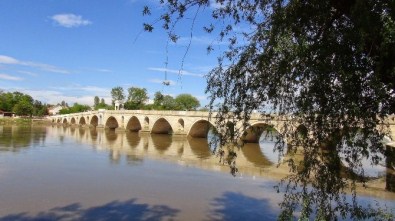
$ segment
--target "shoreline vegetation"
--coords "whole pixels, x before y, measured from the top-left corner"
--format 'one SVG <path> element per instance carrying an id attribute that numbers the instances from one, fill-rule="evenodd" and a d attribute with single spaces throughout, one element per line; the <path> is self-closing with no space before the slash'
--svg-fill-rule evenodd
<path id="1" fill-rule="evenodd" d="M 51 122 L 46 118 L 33 118 L 27 117 L 29 118 L 15 117 L 2 117 L 4 118 L 0 118 L 0 125 L 12 125 L 21 126 L 40 125 L 49 125 Z"/>

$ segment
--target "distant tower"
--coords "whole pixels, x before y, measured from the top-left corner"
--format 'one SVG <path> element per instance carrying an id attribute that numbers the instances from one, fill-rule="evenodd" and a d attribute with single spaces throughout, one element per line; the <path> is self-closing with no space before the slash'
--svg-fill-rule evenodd
<path id="1" fill-rule="evenodd" d="M 113 103 L 115 103 L 115 110 L 123 110 L 124 109 L 123 105 L 123 101 L 119 100 L 117 100 Z"/>

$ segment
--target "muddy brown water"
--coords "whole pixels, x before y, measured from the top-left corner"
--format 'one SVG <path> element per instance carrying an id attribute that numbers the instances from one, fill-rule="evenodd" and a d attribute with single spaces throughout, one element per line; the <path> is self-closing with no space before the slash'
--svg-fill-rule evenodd
<path id="1" fill-rule="evenodd" d="M 229 172 L 229 167 L 219 162 L 219 158 L 213 155 L 206 139 L 198 139 L 166 135 L 143 134 L 124 132 L 117 133 L 109 131 L 57 126 L 36 127 L 0 126 L 0 220 L 220 220 L 276 220 L 282 195 L 276 193 L 274 189 L 285 170 L 275 166 L 276 156 L 269 147 L 271 143 L 249 144 L 238 152 L 237 162 L 240 172 L 234 178 Z M 361 193 L 360 200 L 362 204 L 376 201 L 390 208 L 395 208 L 395 194 L 382 189 L 383 184 L 378 182 L 370 189 Z"/>

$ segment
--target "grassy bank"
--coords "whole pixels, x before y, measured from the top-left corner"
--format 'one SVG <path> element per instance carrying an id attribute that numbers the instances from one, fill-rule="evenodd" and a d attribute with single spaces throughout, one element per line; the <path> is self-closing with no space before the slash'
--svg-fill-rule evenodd
<path id="1" fill-rule="evenodd" d="M 0 118 L 0 125 L 17 125 L 26 126 L 34 124 L 34 125 L 41 124 L 48 124 L 49 122 L 48 120 L 44 119 L 25 118 L 18 118 L 6 117 L 2 117 L 4 118 Z"/>

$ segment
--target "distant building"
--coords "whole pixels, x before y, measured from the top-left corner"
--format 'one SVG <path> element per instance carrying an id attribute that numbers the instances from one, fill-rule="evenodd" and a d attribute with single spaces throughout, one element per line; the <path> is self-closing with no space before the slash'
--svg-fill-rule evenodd
<path id="1" fill-rule="evenodd" d="M 64 107 L 60 105 L 55 105 L 57 106 L 54 106 L 48 109 L 48 114 L 51 115 L 56 115 L 60 113 L 58 112 L 64 108 Z"/>
<path id="2" fill-rule="evenodd" d="M 123 101 L 119 100 L 116 100 L 114 103 L 114 107 L 115 105 L 114 109 L 117 110 L 124 110 L 124 106 Z"/>
<path id="3" fill-rule="evenodd" d="M 12 112 L 8 112 L 0 110 L 0 118 L 7 117 L 13 117 L 14 115 L 14 113 Z"/>

